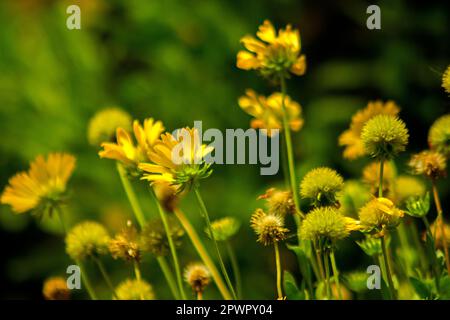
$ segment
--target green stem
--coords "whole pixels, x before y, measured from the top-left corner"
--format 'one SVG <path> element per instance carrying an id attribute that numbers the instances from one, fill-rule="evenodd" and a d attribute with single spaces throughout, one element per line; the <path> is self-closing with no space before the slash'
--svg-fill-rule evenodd
<path id="1" fill-rule="evenodd" d="M 238 299 L 242 299 L 242 287 L 241 276 L 239 267 L 235 253 L 230 242 L 228 241 L 227 240 L 226 245 L 231 264 L 235 280 L 235 283 L 237 294 Z"/>
<path id="2" fill-rule="evenodd" d="M 429 257 L 431 257 L 432 270 L 434 277 L 436 287 L 439 293 L 440 289 L 440 275 L 438 263 L 438 259 L 436 255 L 434 238 L 432 234 L 430 225 L 428 220 L 426 216 L 425 215 L 422 219 L 422 220 L 425 224 L 427 237 L 426 241 L 431 241 L 430 245 L 426 245 L 427 250 L 429 255 Z"/>
<path id="3" fill-rule="evenodd" d="M 392 277 L 390 265 L 388 260 L 387 247 L 384 235 L 382 238 L 381 236 L 382 253 L 382 257 L 385 265 L 386 273 L 386 277 L 388 281 L 389 290 L 391 295 L 392 299 L 396 300 L 396 295 Z"/>
<path id="4" fill-rule="evenodd" d="M 179 291 L 183 300 L 187 299 L 184 289 L 183 284 L 183 280 L 180 269 L 179 262 L 176 250 L 170 230 L 166 215 L 161 206 L 155 194 L 153 189 L 151 189 L 151 193 L 156 204 L 158 209 L 159 214 L 163 224 L 168 241 L 174 265 Z"/>
<path id="5" fill-rule="evenodd" d="M 174 280 L 173 274 L 168 264 L 166 259 L 161 256 L 157 258 L 157 260 L 162 271 L 165 277 L 170 289 L 172 294 L 175 298 L 177 300 L 181 299 L 180 298 L 175 279 Z"/>
<path id="6" fill-rule="evenodd" d="M 298 193 L 296 190 L 297 182 L 295 170 L 294 157 L 291 136 L 287 113 L 285 104 L 286 92 L 286 85 L 284 77 L 280 77 L 280 81 L 282 96 L 282 100 L 281 107 L 282 105 L 283 123 L 285 137 L 288 165 L 289 169 L 290 183 L 294 201 L 296 209 L 302 218 L 304 218 L 304 214 L 301 212 L 300 207 Z"/>
<path id="7" fill-rule="evenodd" d="M 84 265 L 80 260 L 76 260 L 75 263 L 79 266 L 81 273 L 81 277 L 83 284 L 86 289 L 91 300 L 98 300 L 97 296 L 94 290 L 93 289 L 90 279 L 86 271 L 86 269 Z"/>
<path id="8" fill-rule="evenodd" d="M 139 264 L 139 262 L 135 260 L 133 261 L 133 265 L 135 276 L 137 281 L 141 281 L 141 278 L 142 280 Z"/>
<path id="9" fill-rule="evenodd" d="M 322 281 L 324 280 L 325 276 L 324 272 L 323 263 L 321 257 L 321 252 L 317 247 L 317 246 L 315 242 L 313 242 L 313 248 L 319 269 L 319 275 L 318 279 Z"/>
<path id="10" fill-rule="evenodd" d="M 327 296 L 328 300 L 331 300 L 332 298 L 330 280 L 330 270 L 328 260 L 328 254 L 324 252 L 323 257 L 325 269 L 325 279 Z"/>
<path id="11" fill-rule="evenodd" d="M 98 267 L 103 278 L 110 290 L 111 291 L 114 298 L 118 299 L 114 287 L 110 278 L 103 264 L 99 258 L 95 256 L 93 258 Z"/>
<path id="12" fill-rule="evenodd" d="M 338 292 L 338 296 L 339 300 L 343 300 L 340 286 L 339 273 L 337 266 L 335 257 L 334 250 L 331 250 L 330 254 L 330 258 L 333 272 L 334 279 L 336 286 L 336 288 Z"/>
<path id="13" fill-rule="evenodd" d="M 443 212 L 437 188 L 436 182 L 434 179 L 432 182 L 432 186 L 434 201 L 435 203 L 438 216 L 436 223 L 438 225 L 436 226 L 440 228 L 441 233 L 442 245 L 444 253 L 446 266 L 447 268 L 447 272 L 450 276 L 450 260 L 447 243 L 447 239 L 445 229 L 443 216 Z M 434 234 L 437 235 L 437 232 Z"/>
<path id="14" fill-rule="evenodd" d="M 277 278 L 276 282 L 277 288 L 278 300 L 283 300 L 282 286 L 281 283 L 281 265 L 279 249 L 278 242 L 275 241 L 274 244 L 275 255 L 276 265 L 276 272 Z"/>
<path id="15" fill-rule="evenodd" d="M 237 298 L 233 286 L 231 282 L 223 261 L 218 245 L 213 232 L 208 212 L 207 211 L 206 207 L 202 199 L 201 195 L 197 186 L 195 186 L 194 191 L 203 216 L 206 222 L 209 234 L 214 244 L 218 258 L 221 269 L 234 300 L 238 299 Z"/>
<path id="16" fill-rule="evenodd" d="M 130 204 L 132 208 L 134 214 L 140 226 L 143 227 L 145 224 L 146 220 L 138 200 L 133 188 L 127 176 L 125 169 L 121 163 L 117 161 L 117 168 L 123 187 L 125 191 Z"/>
<path id="17" fill-rule="evenodd" d="M 117 168 L 123 187 L 136 219 L 142 229 L 145 225 L 146 220 L 136 195 L 132 186 L 127 176 L 125 169 L 121 163 L 117 161 Z M 173 274 L 169 267 L 165 258 L 163 257 L 158 257 L 157 260 L 160 267 L 165 277 L 171 291 L 174 297 L 178 300 L 179 296 L 173 275 Z"/>
<path id="18" fill-rule="evenodd" d="M 210 272 L 212 277 L 224 299 L 228 300 L 232 299 L 231 295 L 224 282 L 216 266 L 206 250 L 200 238 L 190 222 L 189 221 L 183 211 L 178 208 L 175 208 L 174 212 L 184 229 L 188 235 L 195 249 L 205 265 L 206 265 Z"/>

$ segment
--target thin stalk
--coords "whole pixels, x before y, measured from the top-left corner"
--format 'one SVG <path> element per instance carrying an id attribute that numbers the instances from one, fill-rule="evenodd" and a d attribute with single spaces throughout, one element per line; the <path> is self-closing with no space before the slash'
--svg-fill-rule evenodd
<path id="1" fill-rule="evenodd" d="M 315 253 L 315 255 L 319 269 L 319 273 L 320 277 L 317 279 L 320 279 L 322 282 L 325 278 L 325 274 L 322 260 L 321 256 L 321 252 L 317 247 L 314 241 L 313 243 L 313 249 Z"/>
<path id="2" fill-rule="evenodd" d="M 162 271 L 165 277 L 170 289 L 172 294 L 175 298 L 177 300 L 181 299 L 180 298 L 175 279 L 174 279 L 172 271 L 169 266 L 166 259 L 163 257 L 158 257 L 157 260 Z"/>
<path id="3" fill-rule="evenodd" d="M 88 276 L 84 265 L 81 261 L 82 260 L 75 260 L 76 265 L 80 268 L 81 274 L 81 279 L 86 289 L 91 300 L 96 300 L 98 299 L 96 294 L 92 287 L 91 282 Z M 58 214 L 63 232 L 65 234 L 67 234 L 67 230 L 63 214 L 63 211 L 60 206 L 58 206 L 55 208 Z"/>
<path id="4" fill-rule="evenodd" d="M 142 229 L 145 225 L 146 220 L 136 195 L 132 186 L 127 176 L 124 168 L 121 163 L 117 162 L 117 170 L 119 174 L 123 187 L 136 219 Z M 172 272 L 169 267 L 165 258 L 166 257 L 157 257 L 157 260 L 160 267 L 168 284 L 172 294 L 178 301 L 179 295 Z"/>
<path id="5" fill-rule="evenodd" d="M 281 265 L 279 249 L 278 242 L 275 241 L 274 243 L 274 247 L 276 264 L 276 273 L 277 277 L 276 284 L 277 288 L 278 300 L 283 300 L 283 295 L 281 281 Z"/>
<path id="6" fill-rule="evenodd" d="M 431 242 L 431 246 L 427 245 L 426 247 L 429 252 L 428 253 L 432 260 L 431 262 L 431 266 L 434 277 L 436 287 L 439 293 L 440 289 L 440 274 L 438 264 L 438 259 L 436 255 L 434 239 L 433 238 L 430 225 L 428 220 L 426 216 L 425 216 L 421 218 L 426 228 L 427 240 L 427 242 L 429 238 Z"/>
<path id="7" fill-rule="evenodd" d="M 340 286 L 339 273 L 337 266 L 335 257 L 334 250 L 331 250 L 330 255 L 331 264 L 333 272 L 334 279 L 335 285 L 336 283 L 336 288 L 338 292 L 338 296 L 339 300 L 343 300 Z"/>
<path id="8" fill-rule="evenodd" d="M 242 287 L 241 276 L 239 267 L 235 253 L 230 242 L 226 240 L 226 246 L 229 258 L 230 258 L 231 266 L 232 266 L 233 274 L 235 279 L 235 283 L 237 294 L 238 299 L 242 299 Z"/>
<path id="9" fill-rule="evenodd" d="M 118 298 L 115 291 L 114 287 L 110 278 L 102 262 L 98 257 L 94 256 L 93 259 L 97 265 L 104 280 L 107 285 L 112 293 L 112 294 L 116 299 Z"/>
<path id="10" fill-rule="evenodd" d="M 331 300 L 332 298 L 330 280 L 330 269 L 328 261 L 328 254 L 324 252 L 323 257 L 325 269 L 325 280 L 327 296 L 328 300 Z"/>
<path id="11" fill-rule="evenodd" d="M 197 300 L 203 300 L 203 292 L 202 291 L 198 291 L 197 294 Z"/>
<path id="12" fill-rule="evenodd" d="M 291 136 L 287 113 L 285 104 L 286 90 L 286 85 L 284 77 L 280 77 L 280 82 L 282 97 L 282 101 L 281 105 L 282 107 L 283 121 L 283 125 L 285 136 L 286 147 L 288 164 L 289 171 L 290 183 L 295 205 L 296 208 L 301 217 L 304 218 L 304 214 L 301 212 L 300 207 L 298 194 L 296 191 L 297 182 L 295 170 L 294 157 Z"/>
<path id="13" fill-rule="evenodd" d="M 224 282 L 220 274 L 213 261 L 210 257 L 197 233 L 183 212 L 183 211 L 178 208 L 175 208 L 174 212 L 190 239 L 192 243 L 198 254 L 202 260 L 209 270 L 213 279 L 217 286 L 224 299 L 228 300 L 232 299 L 231 295 Z"/>
<path id="14" fill-rule="evenodd" d="M 133 265 L 135 276 L 137 281 L 141 281 L 141 278 L 142 280 L 139 264 L 139 262 L 135 260 L 133 261 Z"/>
<path id="15" fill-rule="evenodd" d="M 81 279 L 86 289 L 91 300 L 98 300 L 97 296 L 94 290 L 93 289 L 89 276 L 87 274 L 86 269 L 84 265 L 80 260 L 76 260 L 75 263 L 79 266 L 81 273 Z"/>
<path id="16" fill-rule="evenodd" d="M 170 250 L 174 265 L 178 286 L 179 291 L 183 300 L 187 299 L 184 289 L 183 284 L 183 280 L 180 269 L 179 262 L 176 250 L 167 220 L 166 215 L 159 202 L 155 194 L 153 189 L 151 189 L 151 193 L 156 204 L 158 209 L 159 214 L 163 224 L 168 241 Z"/>
<path id="17" fill-rule="evenodd" d="M 382 238 L 381 236 L 382 252 L 382 257 L 384 261 L 386 271 L 386 275 L 388 282 L 389 289 L 391 296 L 391 298 L 396 300 L 396 295 L 394 286 L 392 278 L 391 270 L 388 259 L 386 242 L 385 240 L 385 236 L 383 236 Z"/>
<path id="18" fill-rule="evenodd" d="M 448 249 L 446 241 L 445 229 L 443 216 L 443 212 L 438 192 L 437 187 L 435 180 L 433 180 L 432 183 L 433 194 L 438 216 L 437 224 L 438 224 L 441 230 L 442 247 L 443 247 L 445 258 L 446 265 L 448 274 L 450 275 L 450 261 Z"/>
<path id="19" fill-rule="evenodd" d="M 220 266 L 226 282 L 228 286 L 234 300 L 238 299 L 237 298 L 232 284 L 226 269 L 220 252 L 219 247 L 213 233 L 209 215 L 198 188 L 196 185 L 194 188 L 194 192 L 195 194 L 203 216 L 206 222 L 209 234 L 214 244 L 218 258 Z"/>
<path id="20" fill-rule="evenodd" d="M 400 241 L 400 247 L 403 248 L 403 252 L 409 252 L 409 248 L 410 248 L 406 231 L 406 227 L 404 221 L 404 219 L 399 225 L 397 229 L 397 233 Z M 403 261 L 405 265 L 406 269 L 407 270 L 403 270 L 407 276 L 408 280 L 409 279 L 408 275 L 411 274 L 411 267 L 406 258 L 405 260 L 403 257 Z"/>

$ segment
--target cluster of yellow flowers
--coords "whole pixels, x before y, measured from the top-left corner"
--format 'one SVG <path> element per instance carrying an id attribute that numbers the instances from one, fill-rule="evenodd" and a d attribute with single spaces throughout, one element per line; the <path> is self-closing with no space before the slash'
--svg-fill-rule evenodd
<path id="1" fill-rule="evenodd" d="M 436 222 L 429 224 L 427 215 L 430 210 L 430 199 L 426 184 L 417 177 L 397 174 L 395 157 L 406 149 L 409 137 L 408 128 L 399 117 L 400 109 L 394 101 L 372 101 L 352 117 L 350 127 L 339 136 L 338 143 L 344 147 L 343 157 L 352 160 L 366 156 L 373 159 L 363 169 L 360 180 L 346 180 L 334 169 L 322 166 L 312 169 L 298 182 L 291 134 L 300 130 L 304 123 L 301 106 L 287 95 L 287 81 L 293 75 L 303 75 L 306 71 L 306 58 L 301 52 L 300 32 L 289 25 L 277 31 L 267 19 L 257 30 L 257 38 L 245 35 L 241 41 L 246 50 L 238 51 L 236 67 L 245 70 L 255 70 L 278 89 L 266 97 L 249 88 L 238 101 L 239 106 L 252 117 L 250 127 L 267 129 L 268 136 L 273 136 L 275 129 L 281 131 L 284 137 L 287 164 L 286 185 L 282 188 L 270 188 L 257 199 L 264 200 L 264 208 L 256 208 L 249 220 L 259 242 L 266 246 L 273 246 L 275 255 L 277 299 L 295 298 L 312 299 L 345 299 L 351 296 L 349 290 L 360 292 L 364 290 L 360 271 L 341 278 L 335 253 L 341 240 L 354 236 L 363 251 L 381 264 L 384 284 L 392 300 L 401 296 L 401 285 L 411 277 L 412 262 L 405 259 L 400 266 L 394 265 L 390 256 L 392 233 L 398 232 L 402 251 L 413 250 L 405 237 L 408 225 L 414 225 L 413 218 L 421 218 L 426 228 L 425 248 L 416 248 L 417 252 L 426 251 L 431 261 L 421 271 L 426 281 L 433 276 L 437 283 L 430 291 L 430 298 L 444 297 L 442 282 L 449 283 L 450 263 L 448 248 L 450 241 L 450 227 L 445 224 L 436 181 L 446 176 L 446 166 L 450 153 L 450 115 L 444 115 L 431 126 L 428 137 L 429 149 L 413 155 L 408 164 L 413 174 L 423 176 L 429 180 L 437 212 Z M 206 288 L 213 282 L 224 299 L 242 298 L 239 264 L 234 254 L 231 240 L 240 230 L 240 220 L 226 216 L 212 222 L 200 192 L 200 182 L 212 174 L 211 166 L 203 160 L 213 149 L 200 143 L 199 132 L 194 128 L 185 127 L 169 134 L 161 121 L 149 118 L 140 123 L 118 107 L 103 110 L 94 115 L 89 124 L 88 137 L 89 143 L 102 149 L 98 152 L 100 158 L 113 159 L 138 226 L 129 221 L 122 231 L 112 236 L 105 226 L 95 221 L 81 221 L 66 231 L 64 208 L 67 204 L 69 179 L 75 167 L 75 157 L 65 153 L 50 153 L 47 158 L 39 156 L 31 163 L 28 171 L 19 173 L 11 178 L 0 199 L 1 203 L 10 205 L 15 213 L 32 212 L 40 217 L 58 214 L 65 233 L 66 252 L 83 270 L 83 284 L 92 299 L 98 298 L 84 265 L 85 261 L 94 261 L 114 299 L 156 299 L 157 290 L 141 276 L 142 256 L 150 252 L 156 259 L 173 297 L 177 299 L 188 299 L 183 281 L 189 285 L 196 299 L 203 299 Z M 304 285 L 294 293 L 283 286 L 283 271 L 279 246 L 296 236 L 296 242 L 286 245 L 297 255 Z M 199 212 L 205 220 L 204 236 L 212 243 L 217 262 L 211 259 L 202 240 L 181 208 L 180 202 L 191 190 L 195 195 Z M 131 266 L 135 275 L 115 286 L 102 262 L 106 254 Z M 144 180 L 160 216 L 147 219 L 132 185 Z M 71 295 L 63 278 L 53 276 L 44 283 L 43 293 L 46 299 L 68 299 Z M 188 264 L 182 273 L 178 255 L 184 234 L 188 237 L 201 261 Z M 218 242 L 226 246 L 232 273 L 227 270 Z M 442 86 L 449 93 L 449 69 L 446 70 Z M 287 228 L 288 219 L 293 219 L 294 228 Z M 440 262 L 441 255 L 445 261 L 447 273 Z M 292 275 L 284 271 L 285 278 Z"/>

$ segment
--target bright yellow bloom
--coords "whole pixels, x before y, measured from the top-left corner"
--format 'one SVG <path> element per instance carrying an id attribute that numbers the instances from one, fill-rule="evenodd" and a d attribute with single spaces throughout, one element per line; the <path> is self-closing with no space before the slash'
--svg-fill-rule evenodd
<path id="1" fill-rule="evenodd" d="M 383 236 L 386 228 L 394 228 L 400 222 L 400 218 L 404 217 L 404 212 L 396 207 L 392 201 L 386 198 L 380 197 L 372 200 L 360 209 L 359 216 L 362 226 L 368 231 L 375 231 L 377 236 Z"/>
<path id="2" fill-rule="evenodd" d="M 74 226 L 68 233 L 65 239 L 67 253 L 74 261 L 81 260 L 108 253 L 108 246 L 110 238 L 106 229 L 100 224 L 94 221 L 83 221 Z"/>
<path id="3" fill-rule="evenodd" d="M 143 155 L 141 151 L 134 143 L 132 137 L 128 132 L 121 128 L 117 128 L 116 135 L 116 143 L 105 142 L 101 144 L 102 150 L 98 153 L 101 158 L 106 158 L 116 160 L 126 165 L 130 166 L 137 165 L 138 162 L 143 159 Z"/>
<path id="4" fill-rule="evenodd" d="M 282 216 L 277 214 L 267 214 L 261 209 L 257 209 L 251 217 L 251 226 L 255 232 L 258 237 L 257 241 L 261 243 L 266 246 L 286 239 L 286 234 L 290 231 L 284 227 L 284 220 Z"/>
<path id="5" fill-rule="evenodd" d="M 450 65 L 449 65 L 443 75 L 442 80 L 442 86 L 447 93 L 450 94 Z"/>
<path id="6" fill-rule="evenodd" d="M 339 138 L 339 146 L 345 146 L 343 154 L 344 158 L 353 160 L 366 155 L 361 138 L 362 130 L 366 122 L 375 116 L 381 114 L 396 116 L 400 110 L 398 106 L 392 101 L 387 101 L 385 104 L 381 101 L 370 101 L 365 109 L 358 111 L 352 118 L 350 128 L 342 133 Z"/>
<path id="7" fill-rule="evenodd" d="M 200 263 L 190 263 L 186 268 L 184 272 L 184 277 L 186 282 L 190 285 L 194 292 L 203 292 L 206 287 L 210 283 L 211 277 L 210 273 L 206 266 Z"/>
<path id="8" fill-rule="evenodd" d="M 11 178 L 0 199 L 1 203 L 11 205 L 12 209 L 15 213 L 23 213 L 34 209 L 43 212 L 54 209 L 63 199 L 67 183 L 74 169 L 76 161 L 75 157 L 69 154 L 63 153 L 50 153 L 46 160 L 43 156 L 39 156 L 31 163 L 28 171 L 18 173 Z"/>
<path id="9" fill-rule="evenodd" d="M 303 179 L 300 185 L 300 194 L 302 198 L 310 200 L 312 205 L 316 207 L 323 206 L 338 206 L 337 199 L 338 193 L 343 189 L 344 183 L 343 177 L 333 169 L 326 167 L 319 167 L 308 172 Z"/>
<path id="10" fill-rule="evenodd" d="M 147 156 L 156 142 L 160 137 L 163 132 L 166 130 L 161 121 L 155 121 L 152 117 L 144 120 L 142 127 L 136 119 L 133 123 L 133 128 L 135 136 L 141 151 Z"/>
<path id="11" fill-rule="evenodd" d="M 307 214 L 300 228 L 300 236 L 306 240 L 317 241 L 323 239 L 329 240 L 333 242 L 347 237 L 352 229 L 355 230 L 356 220 L 344 217 L 339 210 L 333 207 L 321 207 L 313 210 Z"/>
<path id="12" fill-rule="evenodd" d="M 194 128 L 184 128 L 177 131 L 175 135 L 168 133 L 163 134 L 160 139 L 156 141 L 152 149 L 148 154 L 149 158 L 152 163 L 140 163 L 139 168 L 145 172 L 142 178 L 151 182 L 162 181 L 166 181 L 182 188 L 191 185 L 200 179 L 208 177 L 211 172 L 209 168 L 209 164 L 205 164 L 204 157 L 212 152 L 213 148 L 200 143 L 200 139 L 198 130 Z"/>
<path id="13" fill-rule="evenodd" d="M 273 133 L 271 129 L 277 129 L 281 130 L 283 127 L 283 119 L 282 94 L 278 92 L 272 94 L 268 97 L 263 96 L 250 89 L 246 89 L 246 95 L 240 97 L 238 102 L 240 107 L 247 113 L 256 118 L 251 121 L 251 127 L 257 129 L 268 129 L 267 133 L 270 137 Z M 285 110 L 287 114 L 288 122 L 291 130 L 298 131 L 303 127 L 303 120 L 301 117 L 302 110 L 300 105 L 296 102 L 292 100 L 289 96 L 285 96 Z"/>
<path id="14" fill-rule="evenodd" d="M 161 121 L 156 121 L 152 118 L 144 119 L 144 124 L 142 127 L 136 119 L 133 123 L 133 130 L 137 143 L 136 145 L 131 134 L 122 128 L 117 128 L 116 135 L 116 143 L 105 142 L 101 145 L 103 149 L 99 153 L 100 158 L 106 158 L 119 161 L 128 166 L 136 166 L 140 162 L 148 160 L 148 154 L 153 146 L 164 130 L 164 127 Z"/>
<path id="15" fill-rule="evenodd" d="M 292 195 L 292 191 L 287 191 L 279 190 L 275 188 L 270 188 L 262 195 L 257 198 L 266 200 L 267 207 L 270 214 L 277 214 L 282 216 L 286 216 L 288 214 L 295 214 L 296 212 L 295 204 Z"/>
<path id="16" fill-rule="evenodd" d="M 241 42 L 248 51 L 239 51 L 237 55 L 237 67 L 241 69 L 248 70 L 254 69 L 260 71 L 263 76 L 280 76 L 287 77 L 291 73 L 299 76 L 304 74 L 306 70 L 306 60 L 305 56 L 300 54 L 301 50 L 301 45 L 299 31 L 296 29 L 292 29 L 291 25 L 287 25 L 285 29 L 280 29 L 277 33 L 270 21 L 266 20 L 259 28 L 257 35 L 258 39 L 249 35 L 242 37 Z"/>

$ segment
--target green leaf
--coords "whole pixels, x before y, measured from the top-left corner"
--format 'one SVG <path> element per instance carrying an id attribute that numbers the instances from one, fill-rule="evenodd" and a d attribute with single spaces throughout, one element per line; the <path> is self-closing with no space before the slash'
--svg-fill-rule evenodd
<path id="1" fill-rule="evenodd" d="M 295 279 L 291 273 L 285 270 L 284 273 L 284 288 L 286 296 L 288 300 L 304 300 L 305 298 L 303 291 L 299 289 L 296 283 Z"/>
<path id="2" fill-rule="evenodd" d="M 440 299 L 446 300 L 450 300 L 450 277 L 446 275 L 446 276 L 440 278 L 439 284 L 440 294 Z"/>
<path id="3" fill-rule="evenodd" d="M 414 277 L 409 277 L 410 281 L 419 297 L 423 299 L 431 299 L 433 295 L 431 289 L 427 283 L 422 280 L 418 279 Z"/>

